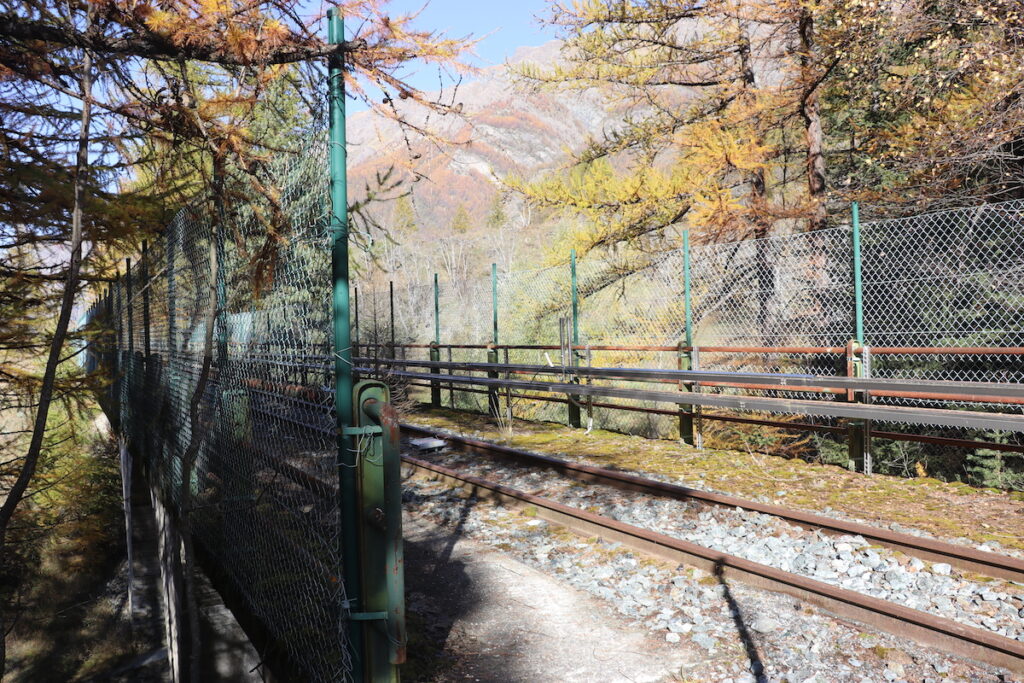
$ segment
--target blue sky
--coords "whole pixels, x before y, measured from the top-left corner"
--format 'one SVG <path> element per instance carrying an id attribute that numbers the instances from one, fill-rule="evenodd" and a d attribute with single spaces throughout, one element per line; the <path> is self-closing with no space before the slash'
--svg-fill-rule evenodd
<path id="1" fill-rule="evenodd" d="M 422 11 L 414 24 L 417 28 L 442 31 L 450 37 L 463 37 L 469 35 L 482 39 L 475 48 L 476 58 L 470 60 L 475 66 L 485 67 L 503 63 L 518 47 L 540 45 L 556 37 L 552 28 L 541 26 L 535 17 L 546 14 L 546 0 L 514 0 L 507 2 L 492 0 L 431 0 Z M 428 92 L 438 88 L 437 71 L 433 68 L 422 68 L 409 75 L 409 83 Z M 387 10 L 396 15 L 418 11 L 426 0 L 394 0 L 386 5 Z M 350 101 L 349 108 L 353 113 L 366 107 Z"/>

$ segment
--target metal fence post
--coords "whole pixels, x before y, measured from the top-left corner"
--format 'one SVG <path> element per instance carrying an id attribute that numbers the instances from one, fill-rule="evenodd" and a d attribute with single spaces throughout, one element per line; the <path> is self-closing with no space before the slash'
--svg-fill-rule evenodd
<path id="1" fill-rule="evenodd" d="M 578 292 L 576 250 L 572 249 L 570 253 L 571 299 L 572 330 L 569 345 L 571 366 L 574 368 L 578 367 L 577 347 L 579 343 Z M 568 395 L 568 423 L 570 427 L 579 428 L 581 424 L 581 415 L 579 397 L 575 395 Z M 571 382 L 578 383 L 578 377 L 574 374 Z"/>
<path id="2" fill-rule="evenodd" d="M 117 408 L 115 412 L 114 430 L 120 433 L 124 412 L 123 392 L 124 382 L 124 355 L 123 351 L 125 336 L 125 318 L 124 314 L 125 303 L 123 277 L 118 270 L 114 284 L 117 333 L 117 343 L 114 353 L 114 373 L 115 380 L 112 386 L 112 400 Z"/>
<path id="3" fill-rule="evenodd" d="M 869 352 L 865 345 L 864 332 L 864 308 L 863 304 L 861 231 L 858 202 L 853 202 L 851 206 L 852 230 L 852 259 L 854 294 L 854 338 L 847 346 L 847 375 L 853 377 L 865 377 L 867 372 L 866 362 Z M 859 469 L 866 474 L 872 474 L 871 451 L 870 420 L 850 420 L 848 427 L 849 467 L 855 470 Z M 863 392 L 850 391 L 847 397 L 849 401 L 869 401 L 868 396 Z"/>
<path id="4" fill-rule="evenodd" d="M 134 333 L 134 312 L 131 258 L 126 258 L 125 291 L 128 333 L 127 338 L 127 350 L 122 390 L 121 394 L 122 402 L 122 410 L 128 419 L 122 421 L 122 428 L 127 424 L 127 437 L 133 446 L 137 446 L 137 442 L 134 438 L 136 423 L 134 412 L 135 404 L 135 383 L 137 379 L 135 364 Z M 121 437 L 125 439 L 126 435 L 122 432 Z"/>
<path id="5" fill-rule="evenodd" d="M 862 278 L 862 263 L 861 230 L 859 216 L 859 202 L 852 202 L 852 236 L 853 266 L 855 329 L 855 340 L 860 344 L 864 344 L 863 301 Z"/>
<path id="6" fill-rule="evenodd" d="M 115 274 L 115 280 L 112 286 L 114 301 L 113 307 L 115 312 L 116 320 L 116 350 L 115 360 L 118 365 L 120 364 L 120 353 L 123 343 L 124 336 L 123 325 L 122 279 L 121 274 L 118 270 Z"/>
<path id="7" fill-rule="evenodd" d="M 361 351 L 360 342 L 359 300 L 359 288 L 357 286 L 353 288 L 354 303 L 353 301 L 354 327 L 354 334 L 353 351 L 354 355 L 359 356 Z"/>
<path id="8" fill-rule="evenodd" d="M 142 245 L 141 257 L 139 266 L 143 311 L 143 355 L 141 368 L 142 372 L 142 391 L 147 401 L 153 401 L 154 391 L 150 380 L 153 375 L 154 368 L 151 357 L 150 302 L 150 293 L 148 247 L 147 241 L 143 240 Z M 151 452 L 150 444 L 155 443 L 152 432 L 146 432 L 140 443 L 140 455 L 144 461 L 149 461 Z M 151 402 L 150 406 L 155 406 L 156 402 Z"/>
<path id="9" fill-rule="evenodd" d="M 169 238 L 165 240 L 166 258 L 167 300 L 167 321 L 168 329 L 167 346 L 167 361 L 169 368 L 176 349 L 176 335 L 177 331 L 176 318 L 176 289 L 175 266 L 175 241 L 174 236 L 176 232 L 173 222 L 169 232 Z"/>
<path id="10" fill-rule="evenodd" d="M 487 362 L 491 364 L 497 364 L 499 360 L 497 347 L 498 343 L 498 300 L 497 267 L 496 263 L 491 263 L 492 302 L 492 342 L 488 345 L 487 356 Z M 492 385 L 488 390 L 488 411 L 491 416 L 500 417 L 500 408 L 498 388 Z M 497 379 L 499 375 L 497 370 L 488 370 L 487 377 Z"/>
<path id="11" fill-rule="evenodd" d="M 434 319 L 434 337 L 429 352 L 429 360 L 432 362 L 440 362 L 440 350 L 439 291 L 438 275 L 436 272 L 433 277 Z M 434 408 L 439 408 L 441 403 L 441 390 L 439 380 L 431 380 L 431 406 Z M 436 367 L 431 367 L 430 373 L 436 375 L 440 375 L 440 368 Z"/>
<path id="12" fill-rule="evenodd" d="M 332 284 L 336 435 L 338 455 L 338 506 L 341 526 L 340 551 L 345 595 L 347 599 L 341 606 L 351 650 L 352 679 L 359 682 L 367 680 L 364 622 L 350 618 L 362 609 L 362 594 L 358 482 L 356 469 L 359 463 L 353 437 L 344 433 L 353 420 L 353 375 L 349 302 L 348 239 L 344 75 L 343 56 L 336 51 L 329 56 L 329 141 L 332 250 Z M 328 10 L 328 43 L 339 44 L 344 41 L 343 20 L 337 7 Z"/>
<path id="13" fill-rule="evenodd" d="M 227 305 L 225 240 L 226 218 L 222 197 L 215 197 L 215 203 L 218 214 L 214 229 L 216 256 L 216 272 L 212 274 L 215 278 L 216 294 L 216 316 L 215 321 L 217 333 L 217 343 L 216 362 L 219 374 L 224 373 L 228 357 Z"/>
<path id="14" fill-rule="evenodd" d="M 148 364 L 148 360 L 151 354 L 150 308 L 150 296 L 148 254 L 148 245 L 146 241 L 142 241 L 142 254 L 140 264 L 140 270 L 142 285 L 143 309 L 144 357 Z"/>
<path id="15" fill-rule="evenodd" d="M 692 313 L 691 260 L 689 230 L 684 230 L 683 235 L 683 260 L 684 338 L 677 355 L 677 366 L 679 370 L 694 370 L 693 330 Z M 679 430 L 680 438 L 685 444 L 693 446 L 697 445 L 695 430 L 695 422 L 696 410 L 694 406 L 681 405 L 679 409 Z M 690 383 L 680 381 L 679 386 L 680 391 L 685 392 L 693 391 Z"/>
<path id="16" fill-rule="evenodd" d="M 394 292 L 393 281 L 389 281 L 389 315 L 390 337 L 390 359 L 394 360 L 397 356 L 396 351 L 395 316 L 394 299 Z"/>
<path id="17" fill-rule="evenodd" d="M 131 259 L 126 258 L 125 287 L 128 333 L 127 337 L 128 345 L 129 359 L 131 359 L 134 352 L 134 322 L 133 307 Z"/>

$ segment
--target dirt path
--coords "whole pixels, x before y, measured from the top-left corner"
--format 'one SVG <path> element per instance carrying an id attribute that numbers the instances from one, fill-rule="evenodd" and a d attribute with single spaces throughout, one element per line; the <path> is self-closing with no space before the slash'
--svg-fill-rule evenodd
<path id="1" fill-rule="evenodd" d="M 403 680 L 414 681 L 572 682 L 577 681 L 659 681 L 668 679 L 689 662 L 703 659 L 698 653 L 653 638 L 643 629 L 633 630 L 594 598 L 482 544 L 464 538 L 459 534 L 407 516 L 405 520 L 406 575 L 412 659 L 403 672 Z"/>

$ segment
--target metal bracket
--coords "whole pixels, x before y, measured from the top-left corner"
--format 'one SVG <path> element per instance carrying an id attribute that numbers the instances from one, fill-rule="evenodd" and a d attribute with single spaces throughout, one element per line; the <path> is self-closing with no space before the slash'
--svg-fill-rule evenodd
<path id="1" fill-rule="evenodd" d="M 368 621 L 387 620 L 388 616 L 388 613 L 384 611 L 379 611 L 377 612 L 350 612 L 348 618 L 353 621 Z"/>
<path id="2" fill-rule="evenodd" d="M 343 435 L 350 436 L 356 436 L 382 434 L 382 428 L 378 425 L 364 425 L 366 426 L 352 427 L 344 427 L 342 430 Z"/>

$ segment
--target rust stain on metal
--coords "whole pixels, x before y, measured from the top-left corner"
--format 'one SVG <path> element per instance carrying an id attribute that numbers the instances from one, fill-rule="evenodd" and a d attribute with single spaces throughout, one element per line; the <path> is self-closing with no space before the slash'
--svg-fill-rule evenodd
<path id="1" fill-rule="evenodd" d="M 475 439 L 445 434 L 446 438 L 474 451 L 491 453 L 540 465 L 581 480 L 590 481 L 664 497 L 695 500 L 726 507 L 736 507 L 774 516 L 807 528 L 819 529 L 833 533 L 859 535 L 884 545 L 924 559 L 947 562 L 954 566 L 994 577 L 1024 582 L 1024 560 L 932 539 L 920 537 L 792 509 L 644 478 L 639 476 L 576 463 Z M 403 424 L 406 430 L 432 434 L 431 430 Z"/>
<path id="2" fill-rule="evenodd" d="M 507 487 L 462 474 L 435 464 L 403 456 L 403 460 L 421 472 L 470 488 L 470 493 L 478 497 L 496 499 L 515 506 L 535 505 L 539 517 L 585 535 L 598 535 L 621 542 L 636 550 L 675 562 L 682 562 L 761 588 L 790 595 L 819 606 L 842 617 L 850 618 L 949 652 L 1006 668 L 1017 673 L 1024 673 L 1024 643 L 903 606 L 700 546 Z"/>

